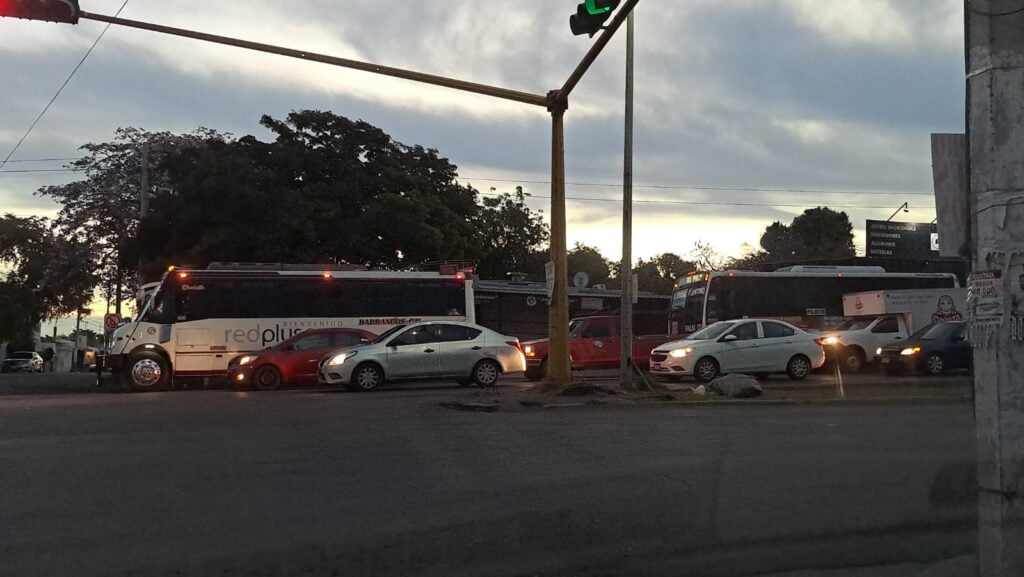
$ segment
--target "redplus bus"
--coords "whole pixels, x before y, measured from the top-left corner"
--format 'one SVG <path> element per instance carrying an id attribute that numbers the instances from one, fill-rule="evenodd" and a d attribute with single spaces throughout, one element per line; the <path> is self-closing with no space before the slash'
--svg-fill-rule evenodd
<path id="1" fill-rule="evenodd" d="M 308 328 L 359 328 L 378 334 L 398 325 L 425 320 L 451 320 L 475 322 L 472 280 L 461 271 L 429 272 L 384 272 L 313 270 L 214 270 L 172 269 L 165 274 L 157 289 L 151 292 L 137 319 L 116 329 L 109 352 L 98 364 L 98 371 L 108 370 L 123 376 L 133 390 L 152 390 L 167 386 L 173 377 L 224 377 L 228 361 L 236 355 L 272 346 Z"/>
<path id="2" fill-rule="evenodd" d="M 957 277 L 950 273 L 888 273 L 881 267 L 794 266 L 771 272 L 742 271 L 738 270 L 691 274 L 680 279 L 673 294 L 669 318 L 671 333 L 689 334 L 717 321 L 745 318 L 775 318 L 811 330 L 829 329 L 848 319 L 843 316 L 843 295 L 858 292 L 926 288 L 952 288 L 960 286 Z"/>

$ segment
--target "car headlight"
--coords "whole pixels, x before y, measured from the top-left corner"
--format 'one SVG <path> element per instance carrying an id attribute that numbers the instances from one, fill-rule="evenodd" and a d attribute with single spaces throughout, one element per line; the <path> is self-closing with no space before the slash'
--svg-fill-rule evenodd
<path id="1" fill-rule="evenodd" d="M 916 347 L 910 348 L 909 347 L 902 350 L 900 354 L 903 356 L 911 356 L 916 354 L 921 351 L 920 347 Z"/>
<path id="2" fill-rule="evenodd" d="M 840 339 L 835 336 L 830 336 L 823 339 L 823 343 L 828 346 L 834 346 L 840 344 Z"/>
<path id="3" fill-rule="evenodd" d="M 250 364 L 256 360 L 257 360 L 258 356 L 254 355 L 247 355 L 239 358 L 239 365 L 242 366 Z"/>
<path id="4" fill-rule="evenodd" d="M 525 356 L 533 357 L 536 354 L 532 345 L 527 345 L 523 347 L 523 352 Z"/>
<path id="5" fill-rule="evenodd" d="M 877 357 L 878 356 L 880 356 L 883 354 L 883 350 L 880 346 L 879 348 L 877 348 L 875 353 Z"/>
<path id="6" fill-rule="evenodd" d="M 676 358 L 681 358 L 685 357 L 688 353 L 692 352 L 692 348 L 688 348 L 684 349 L 675 349 L 669 352 L 669 356 Z"/>
<path id="7" fill-rule="evenodd" d="M 351 358 L 357 355 L 359 351 L 350 351 L 345 353 L 340 353 L 334 356 L 328 361 L 328 365 L 335 366 L 342 365 L 346 360 Z"/>

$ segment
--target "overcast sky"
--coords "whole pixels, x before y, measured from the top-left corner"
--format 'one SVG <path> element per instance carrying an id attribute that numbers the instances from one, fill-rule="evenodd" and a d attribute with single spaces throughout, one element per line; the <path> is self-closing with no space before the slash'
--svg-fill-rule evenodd
<path id="1" fill-rule="evenodd" d="M 928 134 L 963 131 L 964 107 L 962 4 L 961 0 L 689 0 L 641 2 L 637 12 L 635 193 L 636 205 L 634 255 L 645 258 L 668 250 L 686 255 L 697 239 L 708 241 L 725 254 L 739 255 L 743 241 L 756 245 L 765 226 L 819 205 L 841 207 L 851 215 L 861 246 L 865 219 L 885 219 L 905 201 L 912 210 L 898 219 L 929 223 L 934 217 Z M 293 109 L 324 109 L 379 126 L 401 142 L 434 147 L 459 166 L 461 178 L 483 192 L 510 190 L 522 182 L 534 209 L 548 209 L 551 122 L 543 109 L 326 66 L 114 26 L 19 150 L 3 171 L 61 167 L 61 162 L 23 162 L 43 158 L 75 158 L 82 143 L 109 140 L 120 125 L 181 132 L 201 126 L 270 138 L 257 124 L 262 113 L 282 117 Z M 542 94 L 561 84 L 591 43 L 588 38 L 571 36 L 567 20 L 577 0 L 521 0 L 514 2 L 471 0 L 305 0 L 273 1 L 130 0 L 121 16 L 445 75 Z M 566 123 L 568 193 L 570 200 L 568 239 L 598 246 L 608 258 L 621 255 L 621 187 L 624 67 L 624 30 L 573 94 Z M 86 20 L 75 26 L 4 19 L 0 21 L 0 106 L 0 159 L 5 157 L 103 28 Z M 32 194 L 39 186 L 66 181 L 68 173 L 0 173 L 0 211 L 51 216 L 55 206 Z M 123 0 L 80 0 L 84 11 L 113 15 Z M 797 193 L 707 189 L 800 189 Z"/>

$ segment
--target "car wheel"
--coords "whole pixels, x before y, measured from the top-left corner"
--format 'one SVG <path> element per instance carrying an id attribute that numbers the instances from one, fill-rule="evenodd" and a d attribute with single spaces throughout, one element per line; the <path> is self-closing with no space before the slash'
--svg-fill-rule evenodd
<path id="1" fill-rule="evenodd" d="M 141 351 L 130 356 L 126 367 L 125 378 L 129 389 L 137 392 L 161 390 L 167 387 L 171 380 L 171 368 L 165 357 L 153 351 Z"/>
<path id="2" fill-rule="evenodd" d="M 715 359 L 711 357 L 704 357 L 697 362 L 694 367 L 694 375 L 699 382 L 707 383 L 713 380 L 719 375 L 720 371 L 719 365 Z"/>
<path id="3" fill-rule="evenodd" d="M 545 359 L 540 366 L 530 367 L 527 368 L 524 374 L 525 378 L 530 381 L 535 382 L 541 381 L 546 376 L 547 364 L 547 360 Z"/>
<path id="4" fill-rule="evenodd" d="M 282 377 L 280 372 L 276 367 L 269 365 L 265 365 L 256 369 L 253 374 L 253 383 L 256 389 L 266 391 L 278 389 L 282 382 Z"/>
<path id="5" fill-rule="evenodd" d="M 931 375 L 940 375 L 944 373 L 946 369 L 944 358 L 940 355 L 936 354 L 931 354 L 925 359 L 924 367 L 927 373 Z"/>
<path id="6" fill-rule="evenodd" d="M 802 355 L 797 355 L 790 359 L 787 365 L 786 375 L 792 380 L 802 380 L 811 372 L 811 364 L 808 358 Z"/>
<path id="7" fill-rule="evenodd" d="M 370 391 L 378 388 L 384 381 L 384 374 L 380 367 L 372 363 L 363 363 L 355 368 L 352 374 L 350 390 L 359 391 Z"/>
<path id="8" fill-rule="evenodd" d="M 846 349 L 841 353 L 840 360 L 842 368 L 850 372 L 858 372 L 862 369 L 866 362 L 866 356 L 864 352 L 858 348 L 854 347 Z"/>
<path id="9" fill-rule="evenodd" d="M 501 374 L 501 368 L 496 361 L 486 359 L 478 362 L 473 370 L 472 376 L 473 380 L 478 386 L 485 387 L 494 386 L 498 380 Z"/>

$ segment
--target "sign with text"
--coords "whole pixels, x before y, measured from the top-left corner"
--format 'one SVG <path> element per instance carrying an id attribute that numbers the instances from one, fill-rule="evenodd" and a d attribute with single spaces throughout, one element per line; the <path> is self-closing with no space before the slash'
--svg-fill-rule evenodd
<path id="1" fill-rule="evenodd" d="M 996 270 L 992 271 L 979 271 L 969 274 L 968 302 L 971 313 L 972 323 L 976 325 L 995 324 L 1001 324 L 1004 312 L 1004 303 L 1002 277 L 1001 271 Z"/>
<path id="2" fill-rule="evenodd" d="M 915 223 L 880 221 L 868 220 L 866 224 L 867 236 L 867 256 L 879 258 L 927 259 L 939 257 L 939 238 L 936 224 L 927 223 Z"/>

